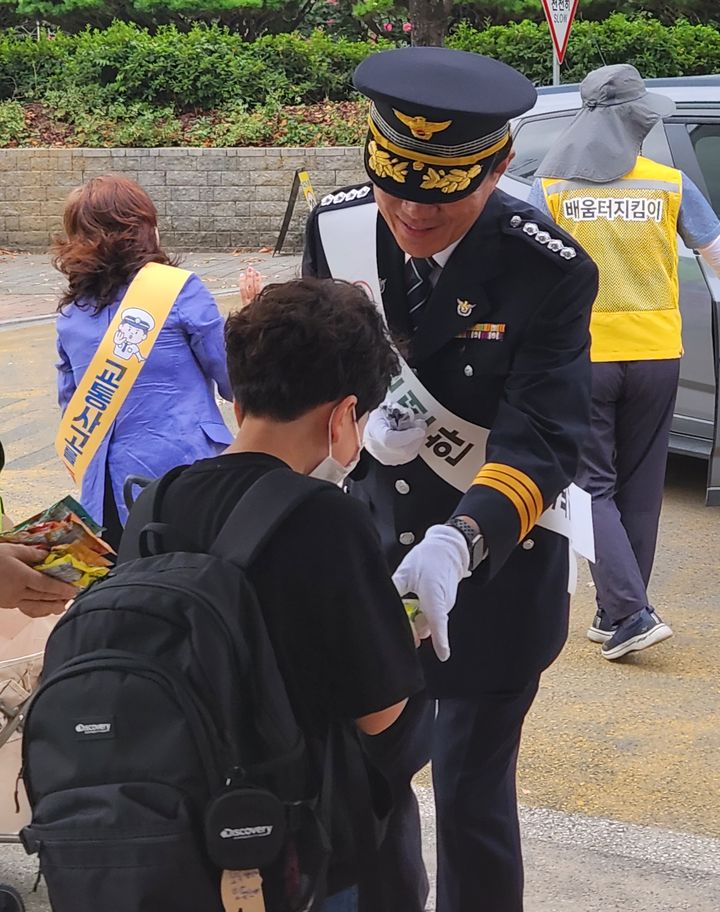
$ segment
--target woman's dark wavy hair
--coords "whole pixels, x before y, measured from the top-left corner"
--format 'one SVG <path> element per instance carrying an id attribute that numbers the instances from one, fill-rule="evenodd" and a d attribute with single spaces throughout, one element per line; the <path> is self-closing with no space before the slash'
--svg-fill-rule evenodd
<path id="1" fill-rule="evenodd" d="M 98 313 L 113 302 L 120 288 L 126 285 L 143 266 L 151 262 L 176 265 L 160 246 L 157 234 L 157 211 L 150 197 L 137 183 L 119 175 L 105 175 L 90 180 L 70 194 L 66 203 L 63 221 L 65 237 L 56 239 L 53 245 L 53 266 L 67 277 L 68 285 L 62 296 L 58 307 L 59 311 L 72 302 Z"/>
<path id="2" fill-rule="evenodd" d="M 245 413 L 284 422 L 295 420 L 316 406 L 354 395 L 359 399 L 356 410 L 358 418 L 377 406 L 385 396 L 391 379 L 399 373 L 398 359 L 379 311 L 361 288 L 340 280 L 307 278 L 268 286 L 245 308 L 229 316 L 224 329 L 228 370 L 236 401 Z"/>

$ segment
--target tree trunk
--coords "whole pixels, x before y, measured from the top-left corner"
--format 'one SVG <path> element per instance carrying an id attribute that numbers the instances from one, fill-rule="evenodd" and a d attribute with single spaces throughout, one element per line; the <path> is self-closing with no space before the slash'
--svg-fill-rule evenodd
<path id="1" fill-rule="evenodd" d="M 443 46 L 452 7 L 452 0 L 409 0 L 409 12 L 412 25 L 411 37 L 413 46 Z"/>

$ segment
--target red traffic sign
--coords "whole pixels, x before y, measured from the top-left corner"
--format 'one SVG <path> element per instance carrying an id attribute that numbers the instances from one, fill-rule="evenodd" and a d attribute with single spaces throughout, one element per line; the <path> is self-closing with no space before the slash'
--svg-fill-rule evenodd
<path id="1" fill-rule="evenodd" d="M 573 20 L 576 12 L 579 0 L 542 0 L 542 3 L 557 57 L 561 64 L 564 60 Z"/>

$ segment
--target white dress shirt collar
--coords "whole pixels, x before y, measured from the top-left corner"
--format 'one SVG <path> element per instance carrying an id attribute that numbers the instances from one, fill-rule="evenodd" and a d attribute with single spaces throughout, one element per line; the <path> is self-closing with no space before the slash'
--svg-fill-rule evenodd
<path id="1" fill-rule="evenodd" d="M 453 252 L 463 239 L 465 235 L 463 236 L 448 246 L 443 250 L 432 255 L 432 258 L 440 269 L 444 268 Z M 411 258 L 410 254 L 405 253 L 405 263 Z"/>

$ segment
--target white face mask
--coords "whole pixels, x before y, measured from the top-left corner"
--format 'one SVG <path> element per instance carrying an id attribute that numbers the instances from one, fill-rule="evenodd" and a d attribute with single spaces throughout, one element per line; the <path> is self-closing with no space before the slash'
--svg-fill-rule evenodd
<path id="1" fill-rule="evenodd" d="M 353 409 L 353 420 L 358 449 L 357 454 L 347 467 L 343 465 L 332 456 L 332 420 L 335 410 L 332 411 L 328 427 L 328 456 L 320 462 L 318 466 L 310 473 L 310 477 L 321 479 L 340 486 L 351 472 L 355 469 L 359 462 L 362 448 L 356 417 Z"/>

